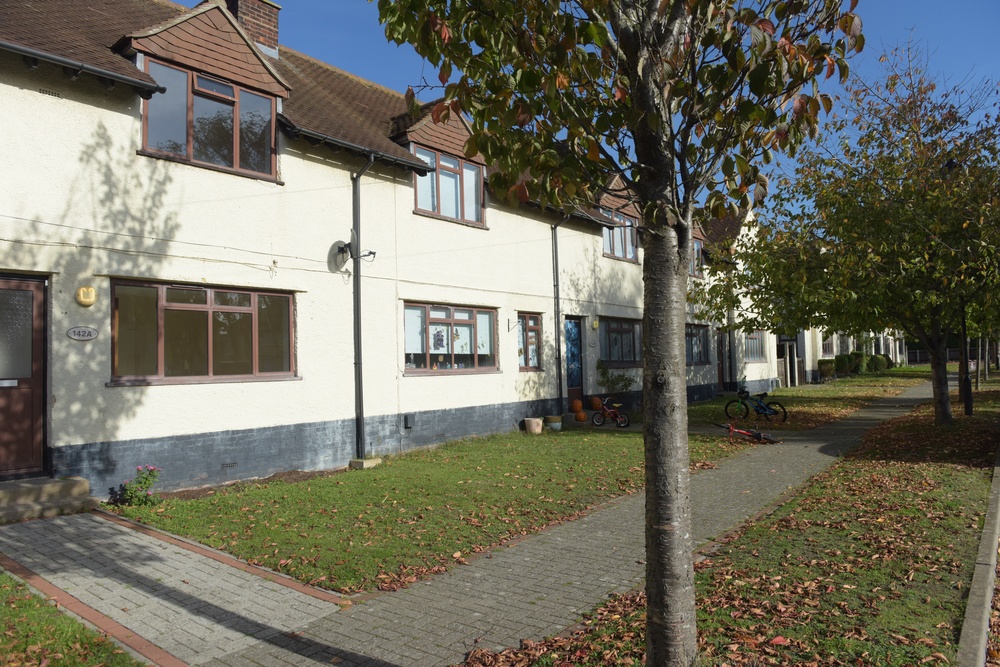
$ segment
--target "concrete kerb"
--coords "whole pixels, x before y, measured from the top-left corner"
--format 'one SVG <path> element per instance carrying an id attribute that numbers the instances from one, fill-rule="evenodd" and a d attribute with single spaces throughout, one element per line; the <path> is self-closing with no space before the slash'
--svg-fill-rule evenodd
<path id="1" fill-rule="evenodd" d="M 960 667 L 983 667 L 985 664 L 994 589 L 996 581 L 996 571 L 1000 533 L 1000 449 L 995 462 L 988 509 L 985 520 L 959 641 L 958 658 L 957 662 Z"/>

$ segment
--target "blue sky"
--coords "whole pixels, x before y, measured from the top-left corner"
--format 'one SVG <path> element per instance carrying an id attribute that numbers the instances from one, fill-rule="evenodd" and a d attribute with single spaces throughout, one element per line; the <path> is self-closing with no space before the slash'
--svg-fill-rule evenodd
<path id="1" fill-rule="evenodd" d="M 862 17 L 867 42 L 865 52 L 852 66 L 856 72 L 868 72 L 884 49 L 905 43 L 911 35 L 928 53 L 930 71 L 956 84 L 973 74 L 971 79 L 1000 78 L 1000 52 L 993 43 L 1000 21 L 1000 0 L 860 0 L 856 11 Z M 403 93 L 409 84 L 417 88 L 423 78 L 436 84 L 436 72 L 419 58 L 409 46 L 398 47 L 387 42 L 378 20 L 377 6 L 364 0 L 277 0 L 282 9 L 279 15 L 279 37 L 282 44 L 367 79 Z M 421 99 L 432 99 L 435 94 L 417 93 Z M 197 0 L 183 0 L 182 4 L 193 7 Z"/>

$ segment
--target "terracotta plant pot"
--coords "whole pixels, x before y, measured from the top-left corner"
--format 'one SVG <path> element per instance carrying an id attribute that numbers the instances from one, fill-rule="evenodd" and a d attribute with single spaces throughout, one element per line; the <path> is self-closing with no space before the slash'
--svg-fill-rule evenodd
<path id="1" fill-rule="evenodd" d="M 574 414 L 583 410 L 583 402 L 579 399 L 574 399 L 570 404 L 570 412 L 574 413 Z"/>
<path id="2" fill-rule="evenodd" d="M 575 413 L 575 420 L 578 422 L 586 422 L 588 419 L 587 413 L 582 410 Z"/>
<path id="3" fill-rule="evenodd" d="M 542 426 L 543 422 L 541 418 L 525 418 L 524 420 L 525 428 L 525 432 L 533 434 L 540 434 L 542 431 Z"/>
<path id="4" fill-rule="evenodd" d="M 601 398 L 597 396 L 592 396 L 590 400 L 592 410 L 601 410 L 603 403 Z"/>

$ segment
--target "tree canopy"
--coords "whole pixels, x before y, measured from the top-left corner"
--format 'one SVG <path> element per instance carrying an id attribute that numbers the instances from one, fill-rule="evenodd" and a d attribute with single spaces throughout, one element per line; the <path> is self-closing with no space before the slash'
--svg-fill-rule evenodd
<path id="1" fill-rule="evenodd" d="M 757 232 L 738 248 L 735 259 L 745 270 L 727 272 L 728 281 L 715 287 L 717 301 L 735 307 L 739 298 L 747 299 L 744 324 L 791 331 L 812 326 L 850 332 L 898 329 L 922 344 L 941 367 L 936 377 L 937 422 L 950 423 L 943 355 L 949 334 L 958 330 L 965 310 L 974 314 L 996 312 L 996 288 L 1000 282 L 1000 208 L 1000 120 L 997 116 L 998 88 L 989 82 L 974 82 L 969 93 L 958 86 L 947 87 L 929 77 L 917 50 L 910 46 L 892 51 L 881 58 L 882 72 L 877 82 L 849 81 L 846 113 L 828 124 L 824 139 L 800 149 L 793 173 L 780 178 L 770 205 L 760 216 Z"/>
<path id="2" fill-rule="evenodd" d="M 832 99 L 818 87 L 821 79 L 848 75 L 847 57 L 864 46 L 860 20 L 854 13 L 854 0 L 377 0 L 388 38 L 409 43 L 438 70 L 445 94 L 432 111 L 435 121 L 466 113 L 473 131 L 464 152 L 481 156 L 491 166 L 490 191 L 501 198 L 567 210 L 593 206 L 608 188 L 643 211 L 639 227 L 643 253 L 643 391 L 646 481 L 647 665 L 688 665 L 697 658 L 689 498 L 684 333 L 692 215 L 701 206 L 717 211 L 762 199 L 768 186 L 760 167 L 777 150 L 788 150 L 817 131 L 821 111 L 831 109 Z"/>

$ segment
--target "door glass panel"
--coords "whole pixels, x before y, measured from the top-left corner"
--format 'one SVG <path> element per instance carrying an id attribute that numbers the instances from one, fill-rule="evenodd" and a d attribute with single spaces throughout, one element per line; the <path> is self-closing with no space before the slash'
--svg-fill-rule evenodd
<path id="1" fill-rule="evenodd" d="M 0 290 L 0 378 L 31 378 L 32 358 L 33 293 L 27 290 Z"/>
<path id="2" fill-rule="evenodd" d="M 164 352 L 165 376 L 208 376 L 208 312 L 192 310 L 164 310 Z"/>
<path id="3" fill-rule="evenodd" d="M 290 342 L 290 297 L 273 295 L 259 295 L 258 300 L 258 372 L 290 372 L 291 349 Z"/>
<path id="4" fill-rule="evenodd" d="M 212 347 L 213 353 L 213 375 L 249 375 L 253 374 L 252 337 L 252 314 L 243 312 L 214 312 L 213 317 Z"/>
<path id="5" fill-rule="evenodd" d="M 115 340 L 115 376 L 144 376 L 157 374 L 157 291 L 156 287 L 120 285 L 115 287 L 115 305 L 117 316 L 117 334 Z"/>
<path id="6" fill-rule="evenodd" d="M 566 353 L 567 375 L 567 386 L 570 388 L 578 388 L 582 386 L 582 356 L 580 322 L 573 320 L 566 320 L 565 325 Z"/>

